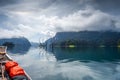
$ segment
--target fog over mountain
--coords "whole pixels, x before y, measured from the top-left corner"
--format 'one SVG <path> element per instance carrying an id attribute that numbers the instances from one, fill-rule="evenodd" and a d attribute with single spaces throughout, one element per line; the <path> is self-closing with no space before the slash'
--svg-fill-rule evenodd
<path id="1" fill-rule="evenodd" d="M 26 37 L 31 41 L 36 41 L 38 42 L 40 40 L 44 41 L 45 38 L 48 38 L 54 36 L 56 32 L 69 31 L 86 31 L 84 30 L 93 31 L 120 31 L 120 19 L 119 21 L 120 16 L 119 11 L 120 13 L 120 0 L 34 0 L 0 0 L 0 36 L 1 34 L 0 38 L 3 38 L 17 36 L 22 36 Z"/>

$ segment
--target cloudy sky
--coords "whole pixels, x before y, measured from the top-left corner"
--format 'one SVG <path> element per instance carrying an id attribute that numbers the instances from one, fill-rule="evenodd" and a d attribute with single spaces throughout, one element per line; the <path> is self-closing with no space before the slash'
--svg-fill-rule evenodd
<path id="1" fill-rule="evenodd" d="M 39 40 L 42 41 L 47 37 L 48 38 L 52 36 L 57 32 L 66 31 L 81 31 L 85 30 L 96 31 L 106 31 L 111 30 L 116 31 L 120 31 L 120 0 L 0 0 L 0 38 L 12 37 L 16 37 L 23 36 L 27 38 L 31 41 L 35 41 L 39 42 Z"/>

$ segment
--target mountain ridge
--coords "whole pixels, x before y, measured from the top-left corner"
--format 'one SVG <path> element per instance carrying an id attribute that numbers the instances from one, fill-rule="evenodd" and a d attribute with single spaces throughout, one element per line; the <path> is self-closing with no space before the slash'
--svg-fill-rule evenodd
<path id="1" fill-rule="evenodd" d="M 65 46 L 74 45 L 78 47 L 89 46 L 96 46 L 94 47 L 99 46 L 104 46 L 102 45 L 106 46 L 110 46 L 108 47 L 112 46 L 116 46 L 120 44 L 120 32 L 106 31 L 82 31 L 78 32 L 60 32 L 56 33 L 56 35 L 54 37 L 47 40 L 45 41 L 47 42 L 45 42 L 48 47 L 50 46 L 54 47 L 55 46 L 61 46 L 59 47 Z"/>

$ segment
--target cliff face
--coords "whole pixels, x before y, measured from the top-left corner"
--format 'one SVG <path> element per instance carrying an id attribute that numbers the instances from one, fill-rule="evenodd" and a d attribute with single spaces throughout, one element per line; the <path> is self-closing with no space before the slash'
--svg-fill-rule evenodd
<path id="1" fill-rule="evenodd" d="M 116 46 L 120 45 L 120 32 L 113 32 L 109 31 L 105 32 L 95 31 L 82 31 L 80 32 L 60 32 L 56 33 L 56 35 L 52 38 L 46 41 L 46 43 L 50 43 L 48 45 L 52 46 L 51 45 L 54 47 L 55 46 L 61 46 L 59 47 L 65 46 L 74 45 L 78 47 L 89 46 Z"/>
<path id="2" fill-rule="evenodd" d="M 80 40 L 91 41 L 95 41 L 99 40 L 99 41 L 103 40 L 107 40 L 114 39 L 116 40 L 120 38 L 120 33 L 116 32 L 104 32 L 90 31 L 83 31 L 81 32 L 59 32 L 55 35 L 54 40 L 55 38 L 55 42 L 58 42 L 66 40 L 73 40 L 71 39 L 76 40 Z"/>
<path id="3" fill-rule="evenodd" d="M 19 37 L 21 38 L 8 38 L 0 39 L 0 45 L 3 45 L 8 47 L 8 51 L 9 50 L 14 53 L 21 53 L 25 51 L 29 51 L 27 50 L 29 49 L 31 45 L 29 41 L 25 38 L 23 37 Z"/>

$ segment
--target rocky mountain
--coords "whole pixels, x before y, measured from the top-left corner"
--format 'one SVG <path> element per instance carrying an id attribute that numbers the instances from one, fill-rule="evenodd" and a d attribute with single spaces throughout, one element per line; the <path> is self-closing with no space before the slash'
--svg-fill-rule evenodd
<path id="1" fill-rule="evenodd" d="M 120 45 L 120 32 L 115 32 L 109 31 L 103 32 L 105 31 L 81 31 L 79 32 L 60 32 L 56 33 L 56 35 L 52 38 L 51 38 L 46 41 L 46 45 L 49 46 L 56 47 L 54 46 L 61 47 L 71 47 L 69 46 L 74 47 L 83 47 L 90 46 L 97 47 L 99 46 L 104 47 L 108 46 L 106 47 L 111 47 L 111 46 L 115 47 Z"/>

